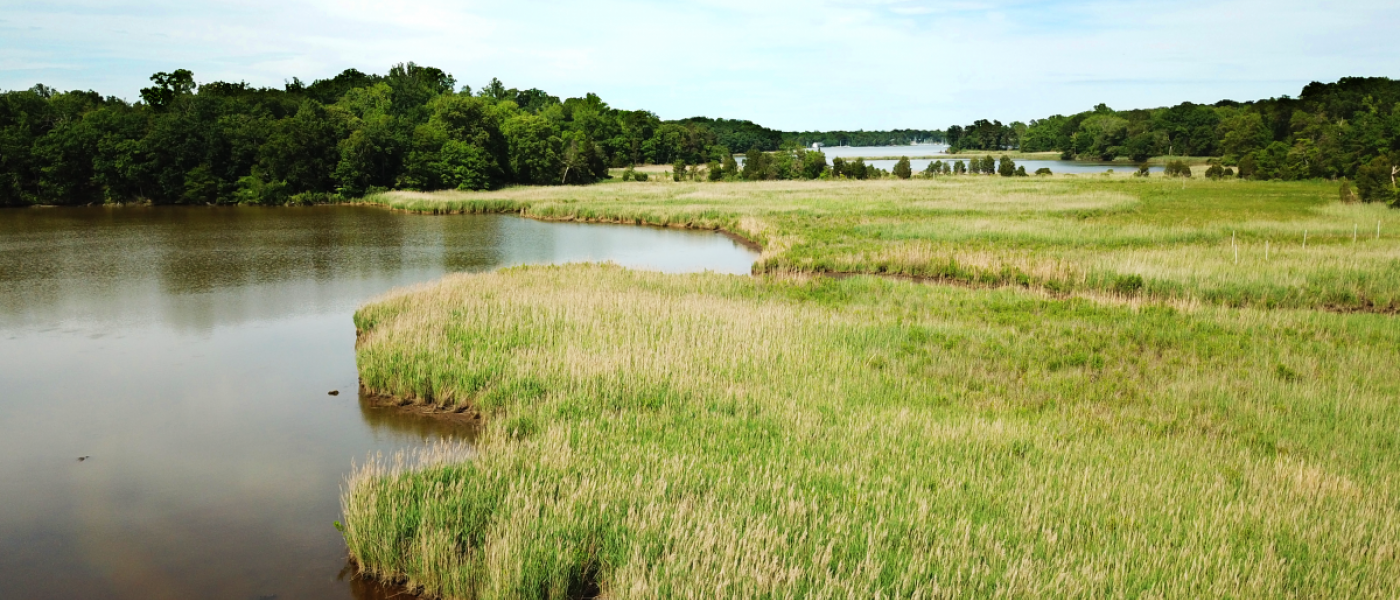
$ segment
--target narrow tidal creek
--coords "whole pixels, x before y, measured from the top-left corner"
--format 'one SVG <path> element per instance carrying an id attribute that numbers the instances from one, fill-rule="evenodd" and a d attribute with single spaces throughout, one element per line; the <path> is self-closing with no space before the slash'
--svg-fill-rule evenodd
<path id="1" fill-rule="evenodd" d="M 124 208 L 0 209 L 0 597 L 20 599 L 377 598 L 382 592 L 347 576 L 344 544 L 335 529 L 341 481 L 355 460 L 470 434 L 459 426 L 369 405 L 357 392 L 352 314 L 364 302 L 394 287 L 435 280 L 445 274 L 513 265 L 607 260 L 638 269 L 748 273 L 756 254 L 716 233 L 620 226 L 546 223 L 499 215 L 415 216 L 368 207 L 257 208 Z"/>

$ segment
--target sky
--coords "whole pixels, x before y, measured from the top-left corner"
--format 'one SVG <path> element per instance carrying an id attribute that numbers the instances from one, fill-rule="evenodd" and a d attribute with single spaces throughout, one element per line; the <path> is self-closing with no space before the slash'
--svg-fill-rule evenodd
<path id="1" fill-rule="evenodd" d="M 135 101 L 152 73 L 187 67 L 199 82 L 222 80 L 279 87 L 295 76 L 307 82 L 351 68 L 383 74 L 393 64 L 410 61 L 443 69 L 475 89 L 498 76 L 509 88 L 540 88 L 563 98 L 594 92 L 616 108 L 650 110 L 664 119 L 704 116 L 748 119 L 779 130 L 938 129 L 984 117 L 1009 122 L 1084 111 L 1099 103 L 1122 109 L 1296 95 L 1306 83 L 1356 76 L 1400 76 L 1400 2 L 1356 0 L 1346 3 L 1281 0 L 1068 1 L 998 0 L 719 0 L 659 3 L 639 0 L 541 1 L 354 0 L 128 1 L 45 0 L 40 2 L 0 0 L 0 89 L 25 89 L 39 82 L 61 90 L 89 89 Z"/>

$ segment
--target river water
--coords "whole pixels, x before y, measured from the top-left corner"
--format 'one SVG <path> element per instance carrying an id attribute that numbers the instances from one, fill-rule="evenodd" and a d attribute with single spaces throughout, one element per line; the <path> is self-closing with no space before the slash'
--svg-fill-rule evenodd
<path id="1" fill-rule="evenodd" d="M 981 154 L 946 155 L 947 146 L 942 144 L 920 144 L 893 146 L 833 146 L 819 148 L 825 155 L 829 164 L 837 157 L 850 161 L 861 157 L 869 164 L 890 172 L 897 162 L 897 157 L 903 156 L 910 157 L 911 167 L 914 172 L 920 172 L 937 159 L 947 163 L 959 160 L 966 161 L 972 158 L 982 158 Z M 1016 165 L 1025 167 L 1028 173 L 1033 174 L 1037 169 L 1048 168 L 1055 174 L 1071 174 L 1076 175 L 1101 174 L 1111 171 L 1118 173 L 1132 173 L 1138 169 L 1133 163 L 1083 160 L 1013 160 Z M 1163 165 L 1150 166 L 1150 173 L 1159 174 L 1165 170 Z M 742 165 L 745 157 L 737 156 L 737 161 Z M 987 152 L 997 158 L 1002 155 L 997 152 Z"/>
<path id="2" fill-rule="evenodd" d="M 433 280 L 448 272 L 481 271 L 514 264 L 612 260 L 624 266 L 672 271 L 748 272 L 756 255 L 719 234 L 622 226 L 546 223 L 499 215 L 427 216 L 397 214 L 370 207 L 254 208 L 124 208 L 0 209 L 0 599 L 379 598 L 384 593 L 347 576 L 344 544 L 334 528 L 341 482 L 355 460 L 465 434 L 461 428 L 368 405 L 358 394 L 352 315 L 358 305 L 394 287 Z"/>

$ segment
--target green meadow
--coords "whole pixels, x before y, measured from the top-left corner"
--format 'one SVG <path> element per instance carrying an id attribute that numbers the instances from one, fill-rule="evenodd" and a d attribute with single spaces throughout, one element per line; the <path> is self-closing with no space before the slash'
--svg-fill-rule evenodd
<path id="1" fill-rule="evenodd" d="M 366 389 L 410 401 L 483 412 L 484 429 L 473 449 L 447 446 L 359 467 L 345 490 L 343 531 L 352 557 L 366 572 L 444 598 L 814 598 L 1073 597 L 1391 598 L 1400 593 L 1400 366 L 1400 211 L 1338 203 L 1334 184 L 1081 177 L 1031 178 L 955 177 L 912 181 L 604 184 L 583 188 L 518 188 L 488 193 L 386 194 L 366 201 L 415 212 L 518 212 L 528 217 L 724 229 L 763 246 L 755 277 L 637 272 L 606 265 L 518 268 L 446 279 L 384 296 L 356 313 L 358 369 Z"/>
<path id="2" fill-rule="evenodd" d="M 725 229 L 760 244 L 765 249 L 755 272 L 896 275 L 984 287 L 1015 286 L 1062 295 L 1106 295 L 1120 298 L 1244 307 L 1394 312 L 1400 309 L 1400 212 L 1377 204 L 1341 204 L 1335 183 L 1228 181 L 1093 176 L 1036 178 L 961 177 L 931 179 L 815 182 L 675 183 L 670 180 L 582 187 L 520 187 L 497 192 L 388 193 L 366 201 L 417 212 L 517 212 L 540 219 L 598 221 Z"/>

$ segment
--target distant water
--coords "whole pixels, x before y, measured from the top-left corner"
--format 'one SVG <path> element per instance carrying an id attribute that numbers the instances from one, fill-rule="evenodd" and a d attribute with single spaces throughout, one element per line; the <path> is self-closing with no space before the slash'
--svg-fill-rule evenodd
<path id="1" fill-rule="evenodd" d="M 499 215 L 417 216 L 366 207 L 254 208 L 163 207 L 0 209 L 0 599 L 368 599 L 384 597 L 384 590 L 345 578 L 346 549 L 335 528 L 341 481 L 355 460 L 468 434 L 460 428 L 370 405 L 358 396 L 353 311 L 367 300 L 394 287 L 435 280 L 448 272 L 481 271 L 514 264 L 612 260 L 626 266 L 673 271 L 748 273 L 756 255 L 715 233 L 624 226 L 547 223 Z"/>
<path id="2" fill-rule="evenodd" d="M 820 148 L 827 158 L 828 163 L 838 157 L 848 160 L 865 157 L 865 162 L 887 171 L 891 170 L 897 162 L 897 158 L 882 160 L 868 160 L 872 158 L 910 157 L 911 167 L 915 172 L 921 171 L 936 159 L 946 162 L 961 160 L 965 162 L 974 157 L 979 158 L 983 155 L 958 154 L 950 156 L 946 155 L 947 144 L 921 144 L 916 145 L 882 146 L 837 146 Z M 1137 171 L 1137 166 L 1131 163 L 1120 162 L 1046 160 L 1019 160 L 1014 163 L 1025 168 L 1029 174 L 1040 168 L 1049 168 L 1055 174 L 1101 174 L 1111 170 L 1119 173 Z M 1149 172 L 1162 173 L 1164 166 L 1152 166 Z M 737 157 L 739 163 L 743 165 L 743 157 Z M 992 152 L 993 156 L 999 158 L 999 154 Z M 935 158 L 913 158 L 922 156 Z"/>
<path id="3" fill-rule="evenodd" d="M 1111 170 L 1117 173 L 1131 173 L 1137 171 L 1137 166 L 1131 163 L 1083 161 L 1045 160 L 1012 160 L 1016 166 L 1024 166 L 1027 172 L 1033 174 L 1038 168 L 1049 168 L 1054 174 L 1101 174 Z M 927 165 L 936 160 L 941 160 L 947 163 L 961 160 L 965 163 L 974 156 L 962 154 L 933 159 L 911 159 L 911 168 L 916 172 L 922 171 Z M 866 162 L 886 171 L 891 170 L 898 160 L 875 160 Z M 1161 166 L 1152 166 L 1149 170 L 1154 173 L 1161 173 L 1165 168 Z M 998 159 L 999 155 L 991 154 Z M 830 154 L 827 161 L 831 160 Z"/>
<path id="4" fill-rule="evenodd" d="M 881 146 L 836 146 L 820 148 L 829 161 L 835 157 L 850 158 L 863 157 L 867 158 L 872 157 L 927 156 L 945 154 L 948 145 L 940 144 L 920 144 L 918 145 Z"/>

